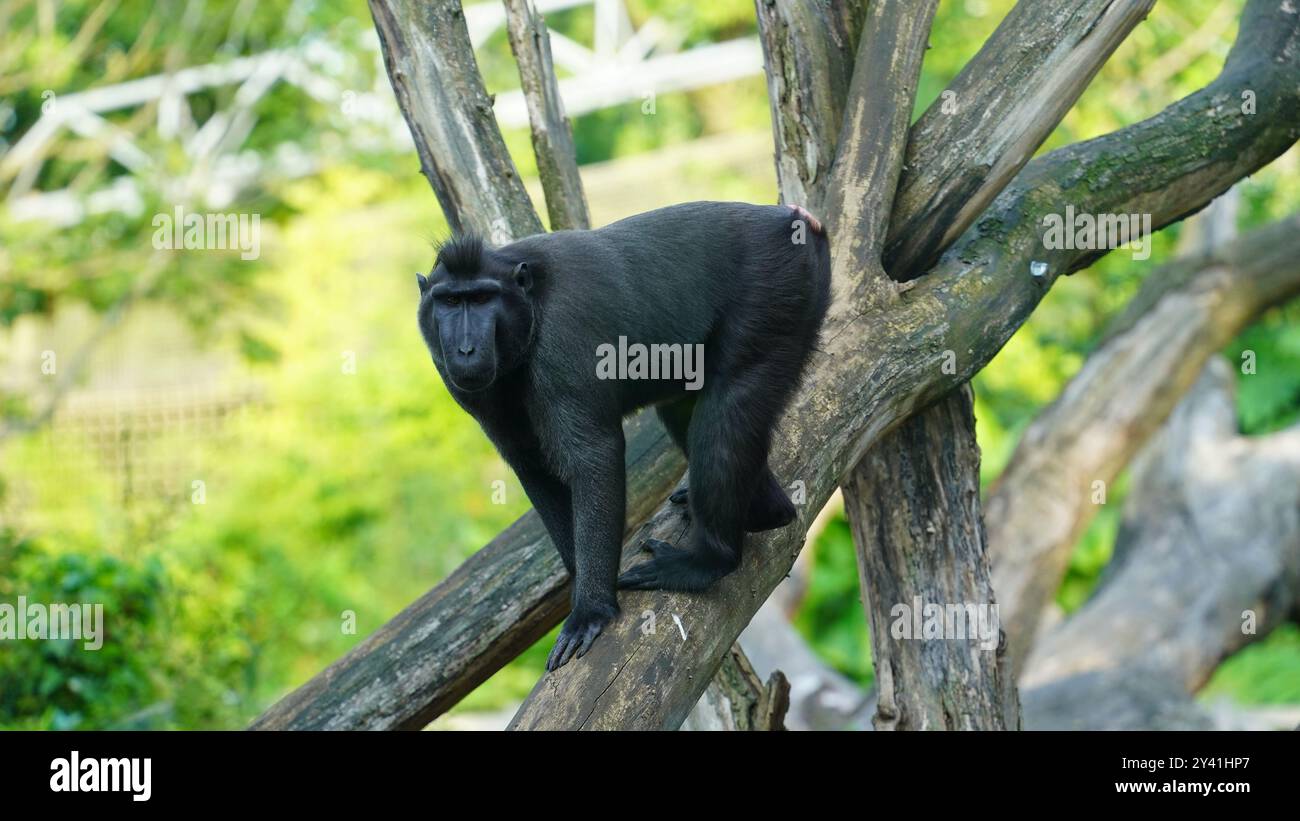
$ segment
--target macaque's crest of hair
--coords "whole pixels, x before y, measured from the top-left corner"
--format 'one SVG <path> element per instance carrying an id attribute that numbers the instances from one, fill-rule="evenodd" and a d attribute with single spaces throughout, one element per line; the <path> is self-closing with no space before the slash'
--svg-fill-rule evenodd
<path id="1" fill-rule="evenodd" d="M 437 251 L 437 262 L 443 265 L 450 274 L 472 274 L 481 270 L 484 247 L 483 238 L 471 231 L 460 235 L 451 237 L 439 245 Z"/>

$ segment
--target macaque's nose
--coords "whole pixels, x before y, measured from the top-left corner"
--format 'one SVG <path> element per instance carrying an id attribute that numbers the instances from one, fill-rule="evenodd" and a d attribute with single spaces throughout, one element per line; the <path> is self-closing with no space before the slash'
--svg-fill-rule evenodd
<path id="1" fill-rule="evenodd" d="M 472 336 L 470 332 L 470 326 L 468 305 L 462 307 L 461 311 L 462 325 L 462 339 L 458 346 L 459 353 L 463 355 L 471 355 L 474 351 L 474 346 L 472 342 Z"/>

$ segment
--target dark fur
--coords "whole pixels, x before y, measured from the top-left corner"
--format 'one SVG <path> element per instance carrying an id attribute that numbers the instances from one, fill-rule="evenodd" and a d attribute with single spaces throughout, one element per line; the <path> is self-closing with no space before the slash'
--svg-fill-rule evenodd
<path id="1" fill-rule="evenodd" d="M 795 244 L 793 223 L 808 215 L 790 207 L 698 202 L 656 210 L 592 231 L 565 231 L 530 237 L 495 250 L 473 237 L 459 237 L 442 246 L 432 276 L 420 279 L 419 323 L 435 364 L 456 401 L 476 418 L 518 476 L 574 580 L 572 610 L 548 662 L 550 670 L 583 653 L 617 611 L 616 587 L 700 591 L 737 567 L 745 532 L 784 526 L 795 518 L 795 509 L 766 465 L 773 427 L 797 386 L 829 303 L 829 250 L 820 224 L 806 219 L 805 244 Z M 688 550 L 651 541 L 654 558 L 618 576 L 625 507 L 622 417 L 651 404 L 689 460 L 691 532 Z M 604 380 L 597 378 L 597 349 L 603 342 L 617 345 L 620 334 L 631 344 L 704 344 L 702 390 L 687 391 L 682 380 Z M 458 305 L 446 302 L 448 291 L 461 295 Z"/>

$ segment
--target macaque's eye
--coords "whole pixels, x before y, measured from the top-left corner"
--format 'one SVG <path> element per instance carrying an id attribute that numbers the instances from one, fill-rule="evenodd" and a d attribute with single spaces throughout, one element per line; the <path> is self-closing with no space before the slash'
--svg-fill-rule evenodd
<path id="1" fill-rule="evenodd" d="M 493 298 L 492 294 L 484 292 L 485 293 L 476 293 L 469 296 L 468 299 L 472 304 L 479 305 L 487 304 Z"/>
<path id="2" fill-rule="evenodd" d="M 449 295 L 451 294 L 439 297 L 439 302 L 444 305 L 449 306 L 458 306 L 461 301 L 461 297 L 458 295 Z"/>

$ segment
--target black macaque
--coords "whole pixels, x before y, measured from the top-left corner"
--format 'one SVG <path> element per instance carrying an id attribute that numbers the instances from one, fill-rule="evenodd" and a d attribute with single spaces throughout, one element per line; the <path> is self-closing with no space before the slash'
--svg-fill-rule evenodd
<path id="1" fill-rule="evenodd" d="M 828 307 L 830 275 L 828 240 L 820 223 L 802 208 L 698 201 L 651 211 L 596 230 L 563 231 L 529 237 L 495 250 L 473 236 L 458 236 L 441 245 L 431 276 L 419 275 L 419 325 L 436 367 L 457 403 L 475 417 L 520 479 L 573 580 L 572 609 L 546 665 L 552 670 L 585 653 L 617 611 L 616 588 L 701 591 L 739 566 L 744 533 L 783 527 L 795 519 L 796 510 L 767 465 L 773 427 L 798 385 Z M 618 576 L 625 512 L 623 416 L 652 404 L 689 463 L 690 548 L 650 540 L 653 558 Z M 608 360 L 616 352 L 625 359 L 615 368 Z"/>

